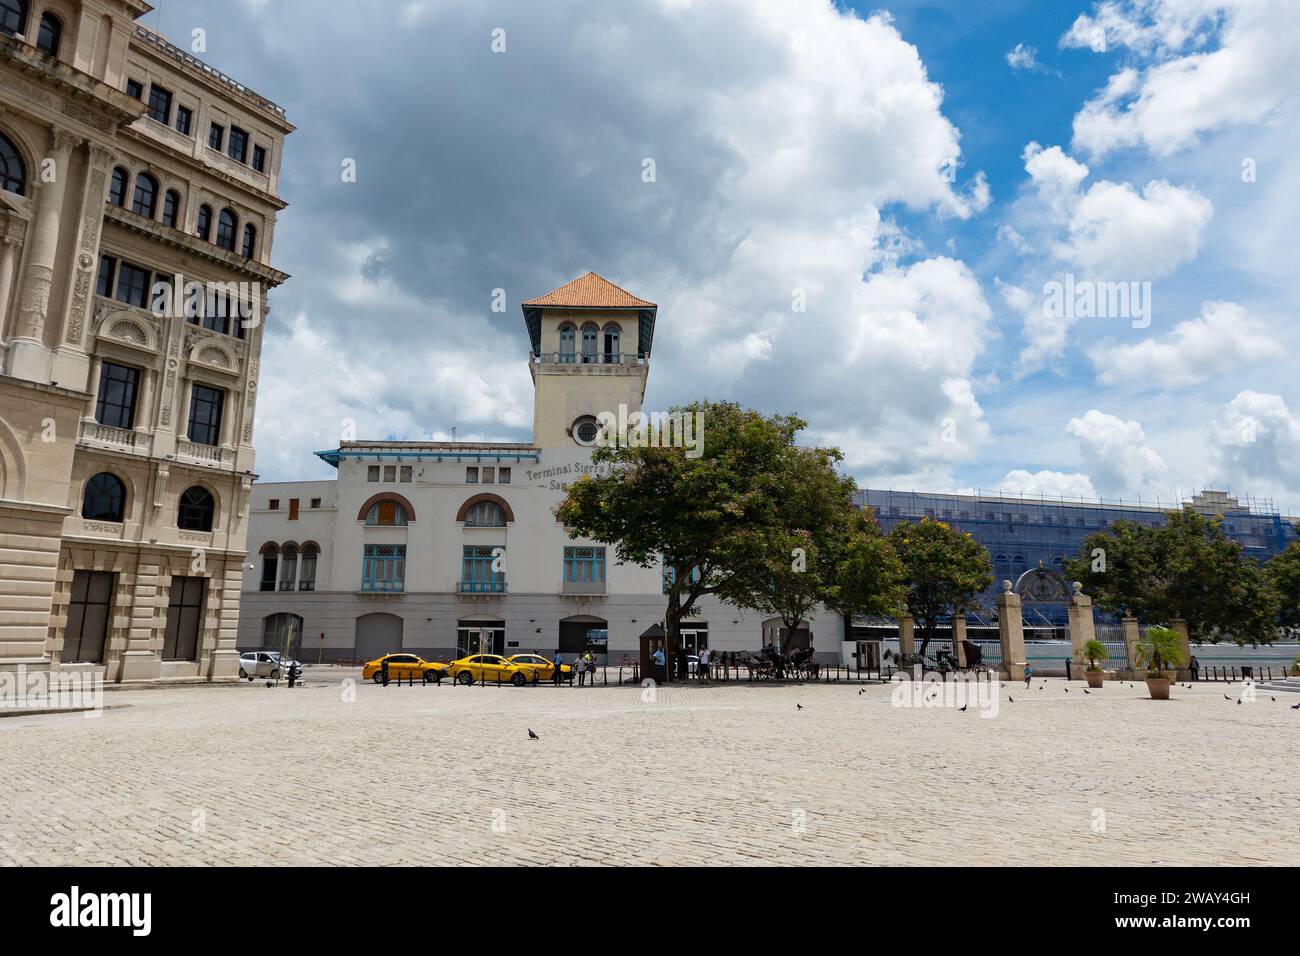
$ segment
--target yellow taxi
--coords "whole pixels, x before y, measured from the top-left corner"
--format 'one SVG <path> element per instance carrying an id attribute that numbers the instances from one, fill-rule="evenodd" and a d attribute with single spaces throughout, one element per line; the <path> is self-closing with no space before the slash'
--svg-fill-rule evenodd
<path id="1" fill-rule="evenodd" d="M 388 662 L 390 680 L 395 681 L 402 680 L 439 681 L 448 673 L 449 665 L 439 662 L 429 662 L 413 654 L 401 653 L 391 653 L 365 663 L 362 669 L 362 679 L 371 679 L 376 683 L 382 683 L 383 674 L 382 669 L 384 661 Z"/>
<path id="2" fill-rule="evenodd" d="M 458 682 L 467 685 L 478 682 L 495 683 L 508 683 L 518 686 L 523 686 L 529 681 L 529 676 L 525 670 L 504 657 L 493 654 L 476 654 L 453 661 L 449 666 L 448 674 Z"/>
<path id="3" fill-rule="evenodd" d="M 510 656 L 509 662 L 524 669 L 530 683 L 535 684 L 541 681 L 549 681 L 553 679 L 556 666 L 554 662 L 537 654 L 526 653 Z M 561 680 L 569 680 L 572 672 L 570 665 L 560 664 Z"/>

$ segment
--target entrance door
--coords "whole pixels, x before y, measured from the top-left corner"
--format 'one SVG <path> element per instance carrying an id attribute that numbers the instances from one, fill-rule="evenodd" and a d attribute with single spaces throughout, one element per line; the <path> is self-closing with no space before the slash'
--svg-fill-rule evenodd
<path id="1" fill-rule="evenodd" d="M 400 651 L 402 647 L 403 629 L 403 619 L 395 615 L 384 613 L 373 613 L 360 616 L 356 620 L 355 643 L 355 652 L 357 657 L 364 661 L 374 660 L 387 654 Z"/>
<path id="2" fill-rule="evenodd" d="M 457 628 L 457 659 L 477 654 L 492 654 L 504 656 L 505 628 L 499 625 L 481 625 L 477 626 L 462 626 Z"/>
<path id="3" fill-rule="evenodd" d="M 591 617 L 578 620 L 560 620 L 559 625 L 559 652 L 570 662 L 574 656 L 590 651 L 595 656 L 598 663 L 603 663 L 608 651 L 608 625 L 605 620 Z"/>
<path id="4" fill-rule="evenodd" d="M 110 607 L 115 575 L 111 572 L 75 571 L 61 658 L 64 663 L 101 662 L 108 625 Z"/>
<path id="5" fill-rule="evenodd" d="M 679 632 L 683 648 L 688 655 L 698 655 L 700 651 L 708 646 L 708 627 L 707 622 L 684 622 L 680 625 Z"/>

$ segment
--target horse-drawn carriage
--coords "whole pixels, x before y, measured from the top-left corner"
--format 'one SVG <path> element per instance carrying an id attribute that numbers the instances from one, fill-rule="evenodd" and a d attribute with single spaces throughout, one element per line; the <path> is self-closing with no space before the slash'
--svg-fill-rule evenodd
<path id="1" fill-rule="evenodd" d="M 988 673 L 992 671 L 991 666 L 983 660 L 983 654 L 980 646 L 969 640 L 962 640 L 962 646 L 966 662 L 963 667 L 957 656 L 953 654 L 946 648 L 942 648 L 936 653 L 933 668 L 942 674 L 972 672 L 978 674 Z"/>

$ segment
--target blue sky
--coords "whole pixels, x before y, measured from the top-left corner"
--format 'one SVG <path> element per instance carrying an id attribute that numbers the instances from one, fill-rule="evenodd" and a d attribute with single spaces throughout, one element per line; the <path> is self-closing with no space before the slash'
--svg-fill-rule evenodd
<path id="1" fill-rule="evenodd" d="M 805 416 L 810 440 L 838 445 L 859 482 L 883 487 L 1170 499 L 1207 485 L 1267 497 L 1300 512 L 1300 397 L 1295 391 L 1294 253 L 1299 167 L 1300 5 L 1294 0 L 1117 0 L 1113 2 L 832 4 L 827 0 L 660 0 L 449 3 L 436 0 L 373 0 L 355 5 L 365 30 L 304 0 L 170 3 L 144 21 L 182 43 L 196 25 L 208 30 L 207 60 L 285 106 L 299 128 L 287 145 L 275 260 L 296 278 L 273 295 L 256 432 L 260 472 L 271 479 L 327 476 L 310 451 L 333 445 L 350 422 L 361 437 L 527 439 L 532 401 L 518 303 L 592 269 L 661 306 L 648 407 L 711 396 Z M 1049 282 L 1149 285 L 1147 314 L 1049 315 Z M 358 182 L 340 183 L 339 162 L 357 160 Z M 507 313 L 490 312 L 494 288 L 506 289 Z M 505 30 L 506 50 L 490 49 L 494 29 Z M 654 182 L 640 176 L 647 157 L 656 163 Z"/>

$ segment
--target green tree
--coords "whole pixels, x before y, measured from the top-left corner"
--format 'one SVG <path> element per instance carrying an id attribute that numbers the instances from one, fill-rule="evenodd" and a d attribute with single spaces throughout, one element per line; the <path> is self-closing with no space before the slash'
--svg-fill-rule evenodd
<path id="1" fill-rule="evenodd" d="M 868 509 L 856 509 L 854 514 L 843 528 L 843 533 L 829 541 L 828 559 L 834 569 L 831 585 L 824 596 L 824 604 L 842 616 L 846 640 L 850 635 L 854 616 L 898 616 L 906 606 L 907 590 L 902 562 L 890 541 L 883 535 L 873 513 Z"/>
<path id="2" fill-rule="evenodd" d="M 837 450 L 789 447 L 778 457 L 777 470 L 772 476 L 782 491 L 774 505 L 770 524 L 754 526 L 742 533 L 752 545 L 741 561 L 730 568 L 732 572 L 719 587 L 719 596 L 733 604 L 779 617 L 791 636 L 828 597 L 838 575 L 837 556 L 858 512 L 851 502 L 856 483 L 835 471 L 841 456 Z"/>
<path id="3" fill-rule="evenodd" d="M 967 533 L 961 532 L 942 522 L 927 517 L 916 524 L 902 522 L 889 533 L 889 539 L 900 558 L 907 587 L 906 607 L 920 626 L 922 637 L 920 655 L 924 657 L 940 618 L 965 612 L 975 606 L 975 598 L 993 583 L 992 564 L 988 551 Z"/>
<path id="4" fill-rule="evenodd" d="M 1284 627 L 1290 629 L 1300 629 L 1300 540 L 1290 542 L 1281 553 L 1273 557 L 1264 567 L 1279 597 L 1279 623 Z"/>
<path id="5" fill-rule="evenodd" d="M 699 456 L 692 458 L 684 448 L 604 446 L 593 451 L 593 462 L 608 467 L 607 474 L 585 476 L 571 485 L 555 512 L 573 538 L 583 537 L 615 546 L 617 561 L 652 568 L 662 559 L 669 578 L 665 623 L 670 648 L 678 647 L 681 620 L 691 614 L 700 598 L 707 594 L 726 595 L 746 587 L 745 573 L 773 546 L 771 536 L 782 528 L 781 499 L 799 489 L 790 487 L 794 470 L 790 467 L 794 438 L 806 423 L 794 416 L 765 416 L 731 402 L 698 402 L 671 410 L 676 414 L 697 415 L 704 434 Z"/>
<path id="6" fill-rule="evenodd" d="M 1164 524 L 1155 528 L 1118 520 L 1110 531 L 1089 535 L 1078 555 L 1065 564 L 1069 575 L 1076 577 L 1101 608 L 1113 611 L 1128 610 L 1146 624 L 1168 623 L 1178 616 L 1186 620 L 1190 637 L 1197 642 L 1216 642 L 1226 639 L 1255 645 L 1275 640 L 1280 600 L 1269 575 L 1254 561 L 1244 556 L 1242 545 L 1228 538 L 1222 527 L 1222 516 L 1209 518 L 1189 510 L 1170 512 Z"/>

